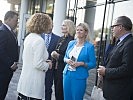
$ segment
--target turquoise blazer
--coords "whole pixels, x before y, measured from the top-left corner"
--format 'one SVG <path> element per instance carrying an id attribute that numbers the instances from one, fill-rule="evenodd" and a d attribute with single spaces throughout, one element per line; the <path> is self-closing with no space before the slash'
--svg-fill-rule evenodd
<path id="1" fill-rule="evenodd" d="M 95 54 L 94 45 L 87 41 L 85 41 L 83 48 L 82 48 L 77 60 L 77 62 L 83 62 L 88 66 L 86 67 L 82 66 L 76 67 L 76 71 L 71 71 L 71 75 L 73 78 L 80 79 L 84 79 L 88 77 L 89 75 L 88 71 L 91 69 L 96 67 L 96 59 Z M 76 44 L 77 42 L 77 40 L 73 40 L 69 42 L 64 58 L 64 61 L 65 63 L 66 59 L 70 59 L 69 56 L 69 54 Z M 67 75 L 68 70 L 68 66 L 69 66 L 67 63 L 63 71 L 64 76 L 66 73 Z"/>

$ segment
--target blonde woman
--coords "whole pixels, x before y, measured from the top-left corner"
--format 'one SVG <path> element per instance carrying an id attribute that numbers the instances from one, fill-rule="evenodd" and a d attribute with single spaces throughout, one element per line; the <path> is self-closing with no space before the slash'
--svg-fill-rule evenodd
<path id="1" fill-rule="evenodd" d="M 58 43 L 57 42 L 56 50 L 51 53 L 51 57 L 52 55 L 53 59 L 56 59 L 56 63 L 57 71 L 55 75 L 56 79 L 55 84 L 56 84 L 55 88 L 55 92 L 56 100 L 64 100 L 63 93 L 63 75 L 62 73 L 65 66 L 65 64 L 63 60 L 67 46 L 69 42 L 70 41 L 74 39 L 75 30 L 75 26 L 73 21 L 67 19 L 63 21 L 61 28 L 63 34 L 64 34 L 60 39 Z"/>
<path id="2" fill-rule="evenodd" d="M 76 31 L 76 40 L 70 41 L 67 48 L 64 59 L 64 61 L 66 64 L 66 65 L 63 72 L 63 82 L 64 96 L 64 100 L 83 100 L 84 92 L 85 94 L 86 84 L 86 80 L 88 76 L 88 71 L 96 66 L 96 60 L 95 56 L 94 45 L 92 44 L 86 39 L 89 33 L 89 28 L 87 24 L 88 23 L 81 23 L 77 26 Z"/>
<path id="3" fill-rule="evenodd" d="M 37 14 L 32 15 L 26 24 L 27 30 L 30 34 L 25 38 L 24 44 L 23 59 L 23 63 L 22 70 L 19 81 L 17 90 L 19 94 L 18 99 L 19 100 L 42 100 L 44 97 L 45 91 L 44 93 L 45 88 L 44 83 L 45 85 L 45 74 L 49 67 L 50 69 L 52 65 L 51 62 L 47 62 L 48 54 L 43 38 L 41 37 L 41 33 L 48 33 L 49 28 L 51 28 L 51 19 L 48 15 L 40 13 L 35 13 Z"/>

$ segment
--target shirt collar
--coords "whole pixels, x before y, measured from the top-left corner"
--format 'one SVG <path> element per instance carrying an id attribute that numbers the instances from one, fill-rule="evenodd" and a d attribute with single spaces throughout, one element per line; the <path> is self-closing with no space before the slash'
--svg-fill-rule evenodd
<path id="1" fill-rule="evenodd" d="M 11 31 L 11 28 L 9 27 L 10 26 L 4 23 L 3 24 Z"/>
<path id="2" fill-rule="evenodd" d="M 52 33 L 45 34 L 44 32 L 45 36 L 48 36 L 48 34 L 50 38 L 52 34 Z"/>
<path id="3" fill-rule="evenodd" d="M 120 38 L 120 42 L 126 38 L 127 36 L 131 34 L 132 33 L 128 33 L 126 34 L 121 37 Z"/>

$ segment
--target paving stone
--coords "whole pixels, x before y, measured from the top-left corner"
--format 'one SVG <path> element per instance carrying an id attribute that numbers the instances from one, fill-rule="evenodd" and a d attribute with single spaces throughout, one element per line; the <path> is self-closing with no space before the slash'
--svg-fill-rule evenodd
<path id="1" fill-rule="evenodd" d="M 8 92 L 5 100 L 17 100 L 17 86 L 19 78 L 21 71 L 21 67 L 19 67 L 16 71 L 15 73 L 14 71 L 14 74 L 9 86 Z M 94 85 L 95 79 L 95 75 L 96 71 L 97 70 L 93 69 L 91 71 L 90 69 L 90 74 L 88 80 L 87 78 L 87 83 L 86 92 L 84 96 L 84 100 L 91 100 L 90 97 L 92 89 Z M 55 100 L 54 93 L 52 95 L 52 100 Z M 53 89 L 54 91 L 54 88 Z"/>

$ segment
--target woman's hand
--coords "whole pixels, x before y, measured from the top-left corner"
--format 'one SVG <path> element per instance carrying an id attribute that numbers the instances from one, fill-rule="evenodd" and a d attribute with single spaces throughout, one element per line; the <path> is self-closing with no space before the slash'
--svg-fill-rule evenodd
<path id="1" fill-rule="evenodd" d="M 75 68 L 79 66 L 81 66 L 81 62 L 73 62 L 72 65 L 73 68 Z"/>
<path id="2" fill-rule="evenodd" d="M 49 64 L 49 69 L 52 69 L 52 61 L 50 60 L 45 61 Z"/>
<path id="3" fill-rule="evenodd" d="M 52 57 L 57 60 L 59 57 L 59 53 L 58 53 L 55 51 L 54 50 L 51 54 L 51 58 Z"/>
<path id="4" fill-rule="evenodd" d="M 83 63 L 85 62 L 73 62 L 72 65 L 72 67 L 76 68 L 77 67 L 86 65 Z"/>
<path id="5" fill-rule="evenodd" d="M 70 60 L 72 59 L 67 59 L 66 61 L 67 65 L 68 63 L 71 67 L 74 61 Z"/>

